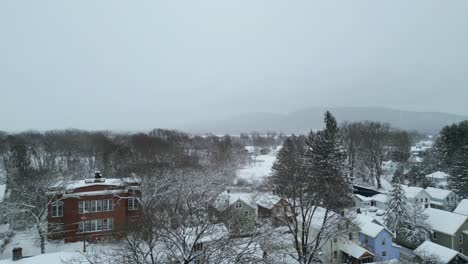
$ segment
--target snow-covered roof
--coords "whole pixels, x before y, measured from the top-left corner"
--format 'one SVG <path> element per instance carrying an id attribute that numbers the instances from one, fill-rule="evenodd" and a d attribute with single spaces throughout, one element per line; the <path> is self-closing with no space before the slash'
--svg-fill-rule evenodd
<path id="1" fill-rule="evenodd" d="M 360 227 L 360 232 L 365 235 L 370 237 L 374 238 L 385 229 L 383 226 L 370 222 L 368 222 L 361 226 Z"/>
<path id="2" fill-rule="evenodd" d="M 219 195 L 215 202 L 215 208 L 222 211 L 222 210 L 240 200 L 253 208 L 257 209 L 257 205 L 270 209 L 282 199 L 278 196 L 270 193 L 256 192 L 245 192 L 233 191 L 229 192 L 225 191 Z"/>
<path id="3" fill-rule="evenodd" d="M 449 190 L 439 189 L 440 188 L 427 187 L 426 190 L 426 192 L 428 192 L 432 199 L 443 200 L 444 200 L 453 192 Z"/>
<path id="4" fill-rule="evenodd" d="M 91 179 L 78 180 L 63 182 L 64 181 L 58 182 L 52 187 L 58 188 L 56 187 L 63 187 L 67 190 L 73 190 L 84 187 L 100 185 L 101 186 L 125 186 L 131 184 L 139 183 L 138 179 L 134 178 L 102 178 L 98 180 L 98 181 L 93 178 Z"/>
<path id="5" fill-rule="evenodd" d="M 251 203 L 254 195 L 254 193 L 238 192 L 229 192 L 225 191 L 219 195 L 215 201 L 214 206 L 218 210 L 222 211 L 233 204 L 239 201 L 241 201 L 247 205 L 253 208 L 257 208 Z"/>
<path id="6" fill-rule="evenodd" d="M 373 254 L 364 248 L 356 244 L 349 241 L 345 241 L 339 244 L 341 245 L 339 246 L 342 251 L 355 258 L 358 259 L 375 256 Z"/>
<path id="7" fill-rule="evenodd" d="M 468 216 L 468 199 L 463 199 L 458 205 L 454 211 L 454 213 L 460 214 L 463 215 Z"/>
<path id="8" fill-rule="evenodd" d="M 15 261 L 10 260 L 12 259 L 0 260 L 0 264 L 37 264 L 41 263 L 54 264 L 62 264 L 68 261 L 72 262 L 73 261 L 81 261 L 85 262 L 85 258 L 79 253 L 75 252 L 59 252 L 55 253 L 42 254 L 35 256 L 25 258 Z"/>
<path id="9" fill-rule="evenodd" d="M 442 210 L 432 208 L 428 208 L 424 210 L 427 216 L 428 216 L 427 223 L 431 226 L 432 230 L 453 236 L 458 230 L 468 219 L 468 217 L 463 215 L 458 214 Z"/>
<path id="10" fill-rule="evenodd" d="M 372 201 L 372 198 L 370 197 L 366 197 L 358 194 L 354 194 L 355 197 L 362 201 Z"/>
<path id="11" fill-rule="evenodd" d="M 388 196 L 384 194 L 377 194 L 373 196 L 372 195 L 371 199 L 378 202 L 385 203 L 388 201 Z"/>
<path id="12" fill-rule="evenodd" d="M 439 171 L 436 171 L 436 172 L 429 174 L 424 177 L 429 178 L 442 179 L 446 179 L 450 176 L 447 173 Z"/>
<path id="13" fill-rule="evenodd" d="M 273 208 L 281 199 L 279 196 L 271 194 L 265 193 L 259 193 L 256 195 L 252 196 L 252 202 L 256 203 L 256 204 L 269 209 Z"/>
<path id="14" fill-rule="evenodd" d="M 454 250 L 429 241 L 426 241 L 413 251 L 415 252 L 414 253 L 421 258 L 434 257 L 439 261 L 442 263 L 448 263 L 452 260 L 460 253 Z"/>
<path id="15" fill-rule="evenodd" d="M 403 189 L 405 192 L 406 196 L 408 199 L 412 199 L 416 197 L 419 193 L 424 191 L 424 189 L 420 187 L 410 186 L 405 185 L 401 185 Z"/>
<path id="16" fill-rule="evenodd" d="M 385 227 L 376 223 L 376 221 L 373 217 L 367 216 L 360 214 L 358 214 L 353 221 L 360 229 L 360 232 L 365 235 L 374 238 L 381 232 L 386 229 L 385 228 Z"/>

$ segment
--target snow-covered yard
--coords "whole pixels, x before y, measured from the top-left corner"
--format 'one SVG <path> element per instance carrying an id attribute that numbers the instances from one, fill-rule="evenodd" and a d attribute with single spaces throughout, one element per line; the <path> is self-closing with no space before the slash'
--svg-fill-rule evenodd
<path id="1" fill-rule="evenodd" d="M 271 171 L 273 164 L 276 160 L 276 156 L 281 147 L 277 147 L 276 149 L 268 153 L 263 155 L 253 156 L 253 159 L 252 163 L 241 169 L 237 173 L 237 179 L 241 179 L 246 181 L 251 184 L 259 183 L 261 182 L 271 175 Z"/>
<path id="2" fill-rule="evenodd" d="M 0 255 L 0 259 L 12 259 L 12 252 L 13 248 L 17 247 L 21 247 L 23 250 L 23 256 L 33 256 L 40 255 L 40 248 L 37 240 L 36 229 L 31 229 L 20 232 L 16 232 L 10 239 L 9 243 L 7 243 L 3 251 Z M 46 253 L 66 252 L 75 253 L 82 252 L 83 248 L 83 242 L 69 243 L 65 243 L 61 241 L 46 241 Z M 87 252 L 93 252 L 110 251 L 112 247 L 112 244 L 91 244 L 87 243 Z"/>

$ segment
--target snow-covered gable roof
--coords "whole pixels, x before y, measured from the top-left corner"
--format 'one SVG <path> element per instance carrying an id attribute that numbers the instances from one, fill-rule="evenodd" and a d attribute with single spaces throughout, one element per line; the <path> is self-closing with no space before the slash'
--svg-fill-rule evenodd
<path id="1" fill-rule="evenodd" d="M 468 216 L 468 199 L 463 199 L 458 205 L 454 211 L 454 213 L 460 214 L 463 215 Z"/>
<path id="2" fill-rule="evenodd" d="M 386 232 L 390 233 L 384 226 L 377 224 L 377 222 L 373 217 L 367 216 L 360 214 L 358 214 L 353 221 L 360 229 L 360 232 L 365 235 L 374 238 L 378 236 L 381 232 L 385 230 Z"/>
<path id="3" fill-rule="evenodd" d="M 401 185 L 403 189 L 405 192 L 407 198 L 409 199 L 413 199 L 417 196 L 422 192 L 426 192 L 425 191 L 423 188 L 419 187 L 403 185 Z"/>
<path id="4" fill-rule="evenodd" d="M 281 198 L 278 196 L 273 194 L 263 193 L 259 193 L 253 196 L 252 195 L 251 201 L 260 206 L 270 209 L 274 207 L 275 205 L 281 201 Z"/>
<path id="5" fill-rule="evenodd" d="M 373 238 L 377 237 L 381 232 L 385 230 L 386 229 L 382 226 L 371 222 L 368 222 L 361 226 L 360 227 L 360 232 L 365 235 Z"/>
<path id="6" fill-rule="evenodd" d="M 251 207 L 256 209 L 258 205 L 268 209 L 274 208 L 273 207 L 282 200 L 279 196 L 270 193 L 258 192 L 243 192 L 233 191 L 229 192 L 225 191 L 219 195 L 215 202 L 215 208 L 222 211 L 222 210 L 240 200 Z"/>
<path id="7" fill-rule="evenodd" d="M 426 241 L 418 247 L 414 252 L 416 255 L 422 258 L 433 257 L 438 258 L 436 259 L 442 263 L 448 263 L 454 259 L 457 255 L 461 256 L 462 255 L 458 252 L 454 250 L 429 241 Z"/>
<path id="8" fill-rule="evenodd" d="M 251 203 L 254 195 L 254 193 L 238 192 L 229 192 L 225 191 L 218 196 L 214 204 L 214 207 L 220 211 L 223 211 L 228 207 L 239 201 L 240 201 L 252 208 L 256 209 L 256 207 Z"/>
<path id="9" fill-rule="evenodd" d="M 372 195 L 371 199 L 378 202 L 385 203 L 388 201 L 388 196 L 384 194 L 377 194 L 373 196 Z"/>
<path id="10" fill-rule="evenodd" d="M 427 187 L 426 190 L 428 192 L 432 199 L 443 200 L 447 198 L 447 196 L 448 196 L 453 193 L 453 192 L 449 190 L 439 189 L 440 188 Z"/>
<path id="11" fill-rule="evenodd" d="M 432 208 L 428 208 L 424 210 L 427 216 L 428 216 L 427 223 L 431 226 L 432 230 L 453 236 L 459 229 L 468 219 L 468 217 L 463 215 L 458 214 L 442 210 Z"/>
<path id="12" fill-rule="evenodd" d="M 373 254 L 364 248 L 356 244 L 349 241 L 345 241 L 339 244 L 340 249 L 349 255 L 357 259 L 365 258 L 374 256 L 374 254 Z"/>
<path id="13" fill-rule="evenodd" d="M 450 176 L 447 173 L 439 171 L 432 173 L 425 176 L 427 178 L 442 179 L 446 179 Z"/>

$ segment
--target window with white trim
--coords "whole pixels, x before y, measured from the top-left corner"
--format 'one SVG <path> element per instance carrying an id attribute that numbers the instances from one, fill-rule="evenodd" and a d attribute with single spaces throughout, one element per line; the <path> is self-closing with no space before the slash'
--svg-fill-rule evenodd
<path id="1" fill-rule="evenodd" d="M 102 200 L 92 200 L 91 203 L 91 212 L 102 212 Z"/>
<path id="2" fill-rule="evenodd" d="M 235 205 L 236 210 L 237 209 L 242 208 L 242 203 L 240 202 L 236 202 Z"/>
<path id="3" fill-rule="evenodd" d="M 106 218 L 108 219 L 103 219 L 103 230 L 113 230 L 113 219 L 111 218 Z"/>
<path id="4" fill-rule="evenodd" d="M 128 210 L 138 210 L 138 204 L 137 199 L 133 198 L 129 198 L 131 199 L 128 199 Z"/>
<path id="5" fill-rule="evenodd" d="M 79 214 L 89 213 L 90 211 L 90 201 L 79 201 Z"/>
<path id="6" fill-rule="evenodd" d="M 102 200 L 103 206 L 103 211 L 106 212 L 113 211 L 113 201 L 112 199 Z"/>
<path id="7" fill-rule="evenodd" d="M 52 203 L 51 208 L 51 216 L 54 217 L 62 217 L 63 215 L 63 202 L 57 201 L 59 202 L 56 202 Z"/>

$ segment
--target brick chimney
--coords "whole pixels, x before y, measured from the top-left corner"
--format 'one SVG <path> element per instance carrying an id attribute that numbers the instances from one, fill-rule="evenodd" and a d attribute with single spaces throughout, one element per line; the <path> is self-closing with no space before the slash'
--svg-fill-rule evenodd
<path id="1" fill-rule="evenodd" d="M 13 247 L 12 254 L 12 260 L 14 261 L 19 260 L 23 258 L 22 252 L 22 248 L 20 247 L 15 247 L 14 249 Z"/>

